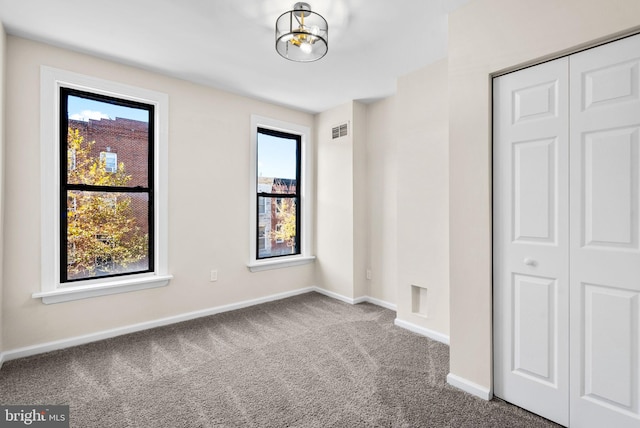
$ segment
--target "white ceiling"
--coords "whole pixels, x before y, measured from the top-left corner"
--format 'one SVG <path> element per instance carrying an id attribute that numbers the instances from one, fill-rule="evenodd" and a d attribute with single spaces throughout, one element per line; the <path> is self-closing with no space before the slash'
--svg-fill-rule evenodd
<path id="1" fill-rule="evenodd" d="M 0 18 L 8 33 L 87 53 L 236 93 L 314 113 L 326 110 L 350 100 L 372 101 L 395 93 L 396 78 L 445 57 L 447 46 L 447 14 L 470 0 L 308 0 L 313 10 L 325 17 L 329 25 L 329 52 L 323 59 L 312 63 L 294 63 L 279 56 L 275 50 L 274 25 L 278 15 L 291 9 L 295 0 L 55 0 L 0 0 Z"/>

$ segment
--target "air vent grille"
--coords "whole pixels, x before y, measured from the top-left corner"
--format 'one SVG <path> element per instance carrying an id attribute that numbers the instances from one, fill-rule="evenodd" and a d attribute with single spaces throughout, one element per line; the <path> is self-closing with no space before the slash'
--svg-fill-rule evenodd
<path id="1" fill-rule="evenodd" d="M 339 125 L 332 128 L 332 139 L 335 139 L 343 137 L 348 135 L 348 125 L 349 124 L 346 123 Z"/>

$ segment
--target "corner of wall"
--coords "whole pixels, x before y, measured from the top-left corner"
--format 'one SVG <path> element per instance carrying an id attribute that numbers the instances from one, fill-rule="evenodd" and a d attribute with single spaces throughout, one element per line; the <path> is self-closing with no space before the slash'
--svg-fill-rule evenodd
<path id="1" fill-rule="evenodd" d="M 351 101 L 317 115 L 315 124 L 316 134 L 316 193 L 317 197 L 316 224 L 316 270 L 318 286 L 325 290 L 353 299 L 367 297 L 369 292 L 366 277 L 369 261 L 367 171 L 366 149 L 367 145 L 366 105 L 355 101 Z M 332 134 L 332 128 L 345 124 L 348 130 L 345 135 L 334 138 Z"/>
<path id="2" fill-rule="evenodd" d="M 354 220 L 353 203 L 354 193 L 353 148 L 352 133 L 338 138 L 332 138 L 332 128 L 346 123 L 351 128 L 353 119 L 353 103 L 349 102 L 315 115 L 316 203 L 316 219 L 315 223 L 316 233 L 316 283 L 320 288 L 350 298 L 355 298 L 353 281 L 354 261 Z"/>
<path id="3" fill-rule="evenodd" d="M 461 390 L 487 401 L 491 400 L 493 397 L 493 393 L 491 389 L 477 384 L 466 379 L 456 375 L 450 372 L 447 376 L 447 383 Z"/>
<path id="4" fill-rule="evenodd" d="M 10 359 L 10 350 L 76 337 L 205 309 L 212 304 L 227 305 L 315 285 L 315 269 L 312 263 L 290 269 L 257 273 L 250 272 L 245 265 L 249 249 L 249 191 L 249 159 L 250 117 L 255 114 L 312 128 L 314 119 L 311 114 L 183 80 L 20 37 L 8 36 L 6 42 L 5 120 L 2 126 L 6 143 L 4 181 L 8 191 L 10 183 L 20 183 L 23 193 L 5 191 L 0 207 L 4 206 L 4 253 L 2 314 L 0 320 L 3 324 L 2 346 L 5 360 Z M 171 233 L 171 286 L 83 300 L 81 304 L 44 305 L 29 297 L 40 280 L 39 269 L 33 267 L 33 254 L 39 254 L 40 194 L 40 127 L 24 125 L 38 115 L 40 108 L 40 68 L 41 64 L 113 82 L 164 92 L 170 96 L 170 170 L 179 173 L 170 175 L 170 197 L 168 226 Z M 198 198 L 199 192 L 193 185 L 195 175 L 211 183 L 234 182 L 234 186 L 218 186 L 219 197 L 239 208 L 235 212 L 220 208 L 217 198 L 201 198 L 199 214 L 187 213 L 179 208 Z M 215 287 L 210 285 L 208 269 L 219 270 L 219 278 Z M 216 138 L 203 138 L 212 125 L 217 128 Z M 40 328 L 53 318 L 57 322 L 48 329 Z M 118 306 L 118 317 L 109 309 Z M 152 298 L 154 305 L 143 304 Z"/>
<path id="5" fill-rule="evenodd" d="M 637 28 L 640 4 L 637 0 L 618 0 L 607 2 L 586 2 L 579 0 L 565 0 L 560 8 L 557 1 L 517 2 L 505 0 L 476 0 L 449 14 L 449 121 L 450 206 L 449 219 L 451 324 L 450 371 L 485 388 L 492 385 L 492 253 L 491 180 L 491 108 L 492 100 L 490 80 L 493 73 L 533 64 L 624 32 Z"/>
<path id="6" fill-rule="evenodd" d="M 353 224 L 354 258 L 354 270 L 353 274 L 354 288 L 354 297 L 368 296 L 370 292 L 367 279 L 367 271 L 369 267 L 369 216 L 367 186 L 367 174 L 368 168 L 366 152 L 367 141 L 366 112 L 366 106 L 359 102 L 353 102 L 351 126 L 353 153 L 353 206 L 354 220 Z"/>
<path id="7" fill-rule="evenodd" d="M 367 293 L 373 298 L 392 303 L 397 306 L 397 284 L 398 252 L 397 237 L 398 225 L 397 216 L 398 142 L 396 137 L 398 108 L 397 95 L 393 95 L 366 105 L 366 161 L 367 165 L 366 182 L 368 228 L 367 233 L 368 244 L 367 267 L 369 274 L 367 281 Z"/>
<path id="8" fill-rule="evenodd" d="M 4 129 L 5 117 L 4 113 L 5 97 L 5 82 L 6 42 L 6 34 L 0 22 L 0 369 L 2 366 L 4 345 L 3 347 L 4 325 L 3 294 L 3 286 L 4 282 L 2 272 L 4 272 L 3 267 L 4 237 L 3 231 L 4 219 L 4 169 L 5 133 Z"/>
<path id="9" fill-rule="evenodd" d="M 398 111 L 397 136 L 398 173 L 397 184 L 397 244 L 398 248 L 397 291 L 398 321 L 448 339 L 449 331 L 449 222 L 448 111 L 448 74 L 447 60 L 443 59 L 400 78 L 398 82 L 397 107 Z"/>

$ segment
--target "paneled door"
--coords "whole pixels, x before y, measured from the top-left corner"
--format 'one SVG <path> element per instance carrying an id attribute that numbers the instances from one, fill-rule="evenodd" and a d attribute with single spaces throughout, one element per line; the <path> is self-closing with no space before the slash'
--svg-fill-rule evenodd
<path id="1" fill-rule="evenodd" d="M 640 38 L 640 34 L 494 79 L 494 395 L 562 424 L 574 427 L 640 427 Z"/>
<path id="2" fill-rule="evenodd" d="M 640 36 L 635 36 L 570 56 L 571 101 L 570 170 L 571 189 L 570 288 L 571 343 L 570 347 L 571 391 L 571 426 L 614 427 L 640 427 L 640 317 L 640 236 L 639 223 L 640 201 L 639 193 L 640 73 Z"/>
<path id="3" fill-rule="evenodd" d="M 494 81 L 494 354 L 494 395 L 565 425 L 569 422 L 569 376 L 568 367 L 569 347 L 568 324 L 569 289 L 568 168 L 568 59 L 564 58 L 503 76 Z"/>

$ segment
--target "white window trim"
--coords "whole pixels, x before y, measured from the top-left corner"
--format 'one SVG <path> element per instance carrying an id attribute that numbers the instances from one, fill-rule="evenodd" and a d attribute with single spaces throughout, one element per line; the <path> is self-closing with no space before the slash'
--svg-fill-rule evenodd
<path id="1" fill-rule="evenodd" d="M 41 298 L 45 304 L 69 301 L 163 286 L 167 285 L 172 277 L 168 271 L 168 95 L 154 91 L 122 84 L 49 67 L 41 66 L 41 240 L 41 278 L 40 291 L 32 294 L 32 298 Z M 59 220 L 60 206 L 60 196 L 59 179 L 60 167 L 59 99 L 61 86 L 154 105 L 155 118 L 154 165 L 155 194 L 154 219 L 154 272 L 76 282 L 71 285 L 60 283 L 60 224 Z"/>
<path id="2" fill-rule="evenodd" d="M 112 173 L 116 173 L 118 168 L 117 155 L 117 153 L 111 152 L 100 152 L 100 161 L 104 161 L 105 165 L 105 168 L 106 172 Z M 113 158 L 114 160 L 113 164 L 114 164 L 110 169 L 108 165 L 110 159 L 108 158 Z"/>
<path id="3" fill-rule="evenodd" d="M 313 154 L 310 128 L 309 127 L 255 115 L 251 115 L 251 122 L 250 177 L 250 201 L 249 205 L 250 213 L 250 250 L 248 267 L 251 272 L 282 268 L 315 262 L 315 257 L 312 253 L 313 245 L 313 207 L 312 203 L 313 175 Z M 257 134 L 258 128 L 264 128 L 284 132 L 301 136 L 301 176 L 300 197 L 301 209 L 300 254 L 260 260 L 256 258 L 257 244 L 257 203 L 256 199 L 257 187 Z"/>

